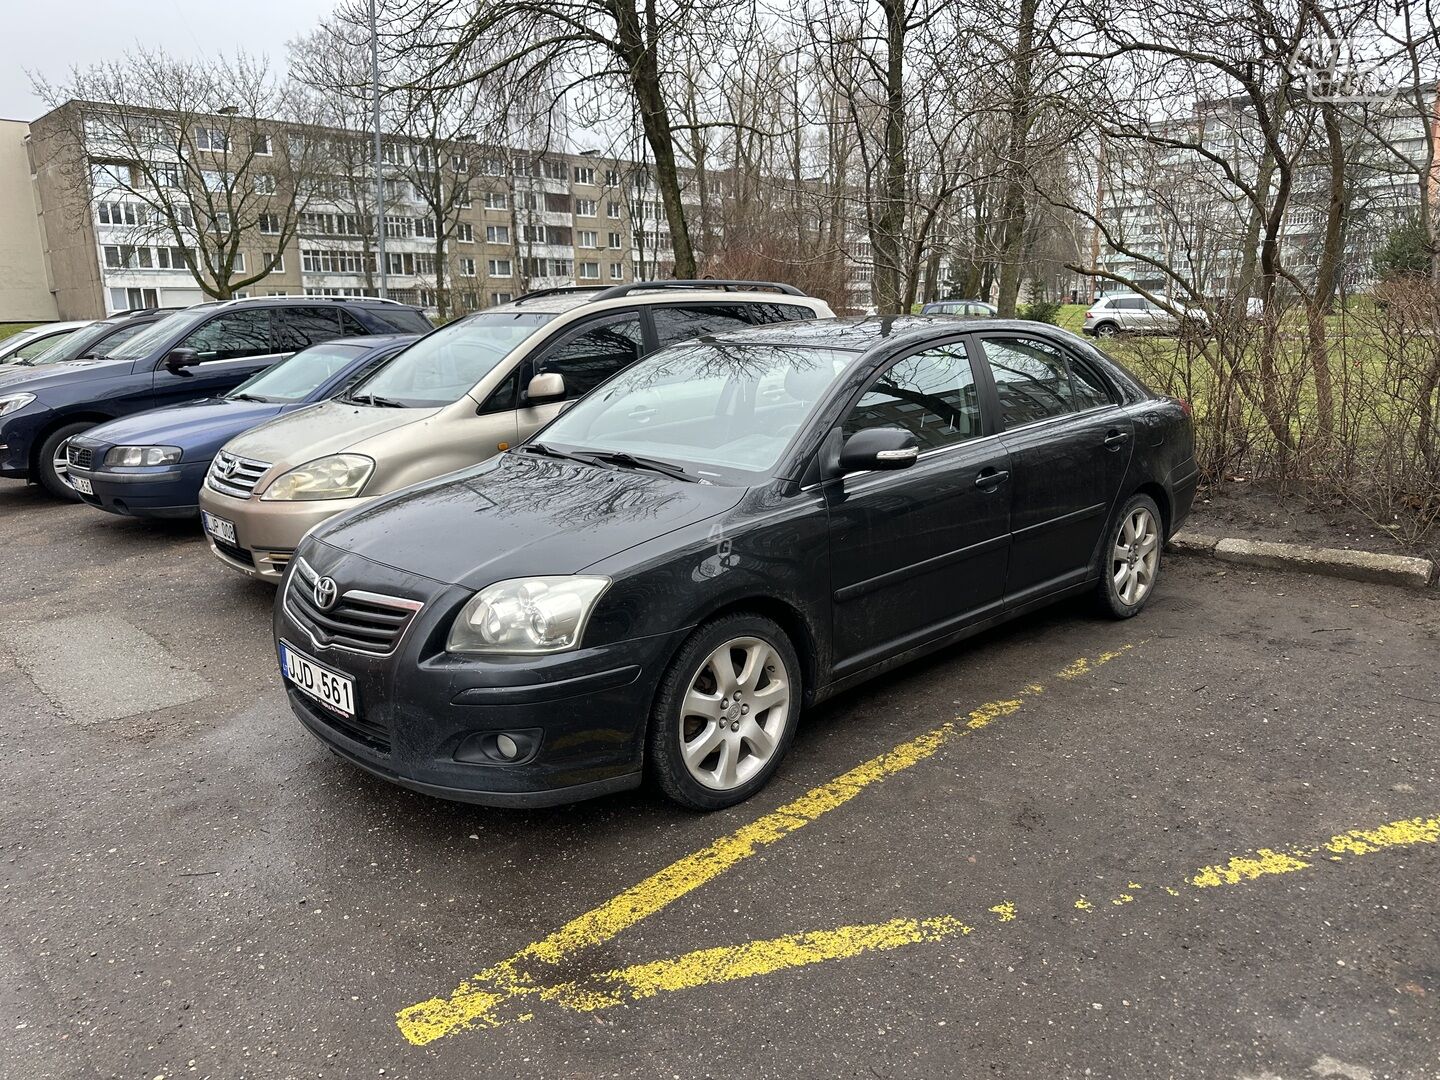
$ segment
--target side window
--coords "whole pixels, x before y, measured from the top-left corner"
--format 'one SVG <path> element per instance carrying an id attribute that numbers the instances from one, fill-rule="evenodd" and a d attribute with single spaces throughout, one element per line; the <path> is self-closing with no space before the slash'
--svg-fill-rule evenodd
<path id="1" fill-rule="evenodd" d="M 368 336 L 371 332 L 361 323 L 357 317 L 347 310 L 340 308 L 339 312 L 342 336 Z"/>
<path id="2" fill-rule="evenodd" d="M 929 349 L 898 360 L 866 390 L 842 424 L 846 437 L 867 428 L 900 426 L 916 434 L 922 451 L 948 446 L 982 434 L 981 415 L 971 367 L 963 342 Z"/>
<path id="3" fill-rule="evenodd" d="M 39 339 L 18 349 L 13 355 L 18 358 L 28 359 L 47 351 L 63 341 L 69 334 L 60 334 Z"/>
<path id="4" fill-rule="evenodd" d="M 1135 311 L 1144 310 L 1147 301 L 1140 297 L 1131 297 L 1129 298 L 1119 298 L 1111 301 L 1110 307 L 1120 310 L 1128 310 Z"/>
<path id="5" fill-rule="evenodd" d="M 598 322 L 548 348 L 536 363 L 536 373 L 559 372 L 565 379 L 568 400 L 578 398 L 607 378 L 638 360 L 644 350 L 639 314 L 631 313 Z"/>
<path id="6" fill-rule="evenodd" d="M 434 328 L 424 314 L 413 308 L 391 304 L 379 304 L 366 307 L 366 317 L 377 326 L 376 330 L 361 329 L 358 333 L 362 334 L 391 332 L 398 333 L 429 333 Z"/>
<path id="7" fill-rule="evenodd" d="M 479 415 L 513 411 L 517 406 L 517 391 L 520 368 L 516 367 L 495 389 L 477 411 Z"/>
<path id="8" fill-rule="evenodd" d="M 342 335 L 337 309 L 312 307 L 283 307 L 274 312 L 277 348 L 281 351 L 297 351 Z"/>
<path id="9" fill-rule="evenodd" d="M 153 325 L 149 323 L 140 323 L 126 326 L 105 337 L 101 343 L 92 350 L 94 355 L 102 355 L 111 352 L 121 344 Z"/>
<path id="10" fill-rule="evenodd" d="M 750 305 L 695 304 L 675 307 L 651 307 L 659 348 L 709 334 L 744 328 L 754 324 L 747 309 Z"/>
<path id="11" fill-rule="evenodd" d="M 1016 338 L 986 338 L 983 343 L 984 352 L 996 385 L 1003 422 L 1009 428 L 1076 411 L 1067 362 L 1063 354 L 1054 346 L 1034 339 Z"/>
<path id="12" fill-rule="evenodd" d="M 273 352 L 270 342 L 270 311 L 265 309 L 250 309 L 221 314 L 198 328 L 179 343 L 179 347 L 195 349 L 202 362 L 240 358 Z"/>
<path id="13" fill-rule="evenodd" d="M 1110 389 L 1097 373 L 1087 365 L 1071 356 L 1070 361 L 1074 405 L 1078 411 L 1112 404 L 1113 400 Z"/>

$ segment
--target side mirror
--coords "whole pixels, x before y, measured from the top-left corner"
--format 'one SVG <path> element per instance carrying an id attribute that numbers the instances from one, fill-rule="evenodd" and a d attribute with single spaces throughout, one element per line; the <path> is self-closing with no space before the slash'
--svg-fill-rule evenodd
<path id="1" fill-rule="evenodd" d="M 909 469 L 919 458 L 918 440 L 912 433 L 898 427 L 882 427 L 862 430 L 847 439 L 840 452 L 838 466 L 840 473 Z"/>
<path id="2" fill-rule="evenodd" d="M 533 376 L 526 389 L 526 404 L 533 405 L 563 399 L 567 392 L 563 376 L 555 372 L 545 372 Z"/>
<path id="3" fill-rule="evenodd" d="M 165 360 L 165 366 L 174 373 L 182 369 L 199 365 L 201 362 L 199 354 L 195 349 L 187 348 L 176 348 L 169 352 Z"/>

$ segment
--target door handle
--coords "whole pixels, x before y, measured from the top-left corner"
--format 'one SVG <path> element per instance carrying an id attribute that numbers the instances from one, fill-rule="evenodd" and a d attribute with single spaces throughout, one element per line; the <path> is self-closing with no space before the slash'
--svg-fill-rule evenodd
<path id="1" fill-rule="evenodd" d="M 976 487 L 986 490 L 990 490 L 1007 481 L 1010 474 L 1008 470 L 997 470 L 990 467 L 979 474 L 975 482 Z"/>
<path id="2" fill-rule="evenodd" d="M 1106 436 L 1104 440 L 1104 445 L 1108 448 L 1115 449 L 1119 448 L 1122 444 L 1130 438 L 1130 433 L 1128 432 L 1112 429 Z"/>

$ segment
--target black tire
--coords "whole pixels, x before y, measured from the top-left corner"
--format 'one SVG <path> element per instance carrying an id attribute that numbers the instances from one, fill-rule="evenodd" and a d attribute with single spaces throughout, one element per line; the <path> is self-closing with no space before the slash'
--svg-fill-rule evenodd
<path id="1" fill-rule="evenodd" d="M 803 698 L 802 669 L 788 636 L 774 621 L 754 614 L 736 613 L 720 617 L 697 628 L 675 656 L 661 680 L 647 730 L 647 759 L 652 779 L 669 799 L 694 810 L 712 811 L 738 804 L 758 791 L 770 780 L 792 743 Z M 682 732 L 687 722 L 681 707 L 690 688 L 702 676 L 710 656 L 731 640 L 756 639 L 768 646 L 785 670 L 779 674 L 788 690 L 786 712 L 769 758 L 746 780 L 725 790 L 704 785 L 690 772 L 682 754 Z M 756 717 L 770 715 L 767 710 Z"/>
<path id="2" fill-rule="evenodd" d="M 1103 339 L 1107 339 L 1115 337 L 1120 333 L 1120 329 L 1118 325 L 1112 321 L 1107 321 L 1097 324 L 1094 331 L 1097 338 Z"/>
<path id="3" fill-rule="evenodd" d="M 1139 613 L 1153 595 L 1159 579 L 1164 546 L 1163 519 L 1154 500 L 1143 494 L 1136 494 L 1126 502 L 1107 532 L 1099 556 L 1096 601 L 1102 613 L 1118 619 L 1128 619 Z M 1149 548 L 1144 544 L 1132 544 L 1127 535 L 1127 526 L 1132 526 L 1138 515 L 1147 515 L 1153 531 L 1153 562 L 1146 575 L 1147 559 L 1132 554 L 1128 560 L 1129 572 L 1122 578 L 1122 562 L 1117 556 L 1117 549 Z M 1144 581 L 1143 591 L 1126 595 L 1131 573 Z"/>
<path id="4" fill-rule="evenodd" d="M 48 435 L 39 448 L 34 477 L 45 490 L 57 499 L 72 502 L 81 501 L 68 481 L 57 471 L 53 461 L 60 447 L 72 437 L 96 425 L 90 423 L 74 423 L 60 427 Z"/>

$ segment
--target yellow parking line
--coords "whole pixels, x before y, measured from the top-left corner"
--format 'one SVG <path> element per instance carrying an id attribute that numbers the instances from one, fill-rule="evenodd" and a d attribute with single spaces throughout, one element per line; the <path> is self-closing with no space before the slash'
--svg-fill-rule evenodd
<path id="1" fill-rule="evenodd" d="M 974 933 L 976 928 L 953 916 L 944 915 L 921 919 L 899 918 L 882 923 L 845 926 L 701 950 L 666 959 L 634 965 L 535 990 L 541 1001 L 572 1011 L 589 1012 L 666 993 L 731 982 L 927 942 L 937 942 Z M 1440 817 L 1394 821 L 1374 830 L 1343 833 L 1316 847 L 1293 850 L 1331 852 L 1335 862 L 1396 847 L 1436 843 L 1440 836 Z M 1190 887 L 1204 889 L 1219 884 L 1239 884 L 1272 874 L 1286 874 L 1313 867 L 1310 863 L 1277 861 L 1267 857 L 1276 853 L 1263 849 L 1252 856 L 1233 857 L 1223 868 L 1206 867 L 1184 881 Z M 989 907 L 999 925 L 1016 920 L 1016 906 L 1008 901 Z M 1179 890 L 1166 886 L 1151 891 L 1153 895 L 1183 896 Z M 1094 907 L 1082 898 L 1074 907 L 1087 912 Z M 1136 898 L 1128 894 L 1113 904 L 1130 903 Z M 1131 881 L 1127 887 L 1138 892 L 1145 887 Z M 530 1013 L 512 1019 L 530 1019 Z"/>
<path id="2" fill-rule="evenodd" d="M 491 1027 L 528 1016 L 500 1016 L 495 1010 L 505 1002 L 536 993 L 540 988 L 534 972 L 557 964 L 581 949 L 601 944 L 732 868 L 737 864 L 850 801 L 866 789 L 925 760 L 951 742 L 1018 711 L 1028 699 L 1043 692 L 1043 685 L 1030 683 L 1011 698 L 988 702 L 860 765 L 749 824 L 680 859 L 501 962 L 470 977 L 445 997 L 438 997 L 409 1006 L 396 1014 L 396 1023 L 407 1041 L 420 1046 L 468 1027 Z M 1134 647 L 1128 644 L 1090 659 L 1080 657 L 1056 675 L 1068 680 L 1090 672 Z"/>

